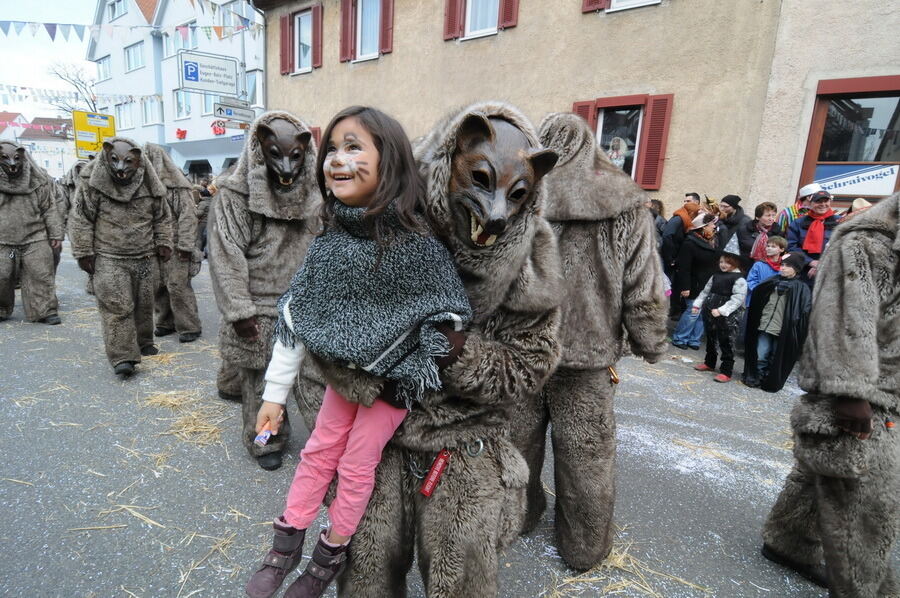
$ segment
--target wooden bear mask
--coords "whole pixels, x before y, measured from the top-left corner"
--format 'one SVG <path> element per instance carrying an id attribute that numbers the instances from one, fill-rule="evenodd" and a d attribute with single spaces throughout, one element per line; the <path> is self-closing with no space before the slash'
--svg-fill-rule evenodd
<path id="1" fill-rule="evenodd" d="M 311 133 L 307 131 L 301 132 L 293 123 L 281 118 L 272 119 L 268 124 L 259 124 L 256 133 L 265 160 L 270 181 L 279 188 L 288 189 L 292 187 L 303 169 L 305 156 L 311 137 Z"/>

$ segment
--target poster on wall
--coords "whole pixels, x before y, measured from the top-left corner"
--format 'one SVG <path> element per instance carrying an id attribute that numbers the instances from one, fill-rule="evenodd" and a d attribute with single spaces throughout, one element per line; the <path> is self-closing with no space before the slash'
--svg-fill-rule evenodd
<path id="1" fill-rule="evenodd" d="M 817 164 L 815 172 L 814 182 L 818 183 L 827 191 L 833 195 L 856 196 L 885 196 L 893 194 L 896 187 L 900 164 L 883 164 Z"/>

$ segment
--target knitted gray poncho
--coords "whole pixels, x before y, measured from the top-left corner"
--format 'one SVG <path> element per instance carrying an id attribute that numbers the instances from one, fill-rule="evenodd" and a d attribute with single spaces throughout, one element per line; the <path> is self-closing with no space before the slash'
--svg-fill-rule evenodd
<path id="1" fill-rule="evenodd" d="M 298 341 L 314 355 L 341 366 L 361 369 L 376 376 L 396 381 L 396 399 L 410 407 L 422 398 L 426 390 L 439 390 L 441 383 L 434 357 L 447 355 L 451 347 L 447 338 L 434 327 L 445 322 L 460 330 L 471 318 L 471 308 L 450 254 L 436 238 L 409 232 L 402 228 L 391 208 L 385 211 L 386 221 L 395 234 L 378 257 L 379 249 L 362 217 L 366 209 L 347 206 L 338 201 L 334 205 L 335 223 L 312 242 L 303 264 L 292 280 L 291 287 L 278 303 L 279 320 L 275 337 L 290 348 Z"/>

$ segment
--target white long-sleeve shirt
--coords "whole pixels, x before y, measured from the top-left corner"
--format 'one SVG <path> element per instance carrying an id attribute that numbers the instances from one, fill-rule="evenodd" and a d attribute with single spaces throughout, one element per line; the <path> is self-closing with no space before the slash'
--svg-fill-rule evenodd
<path id="1" fill-rule="evenodd" d="M 717 308 L 720 314 L 726 317 L 744 305 L 748 290 L 747 282 L 745 278 L 741 277 L 736 280 L 732 287 L 732 293 L 728 301 L 721 306 Z M 703 303 L 711 291 L 713 281 L 713 277 L 710 277 L 703 289 L 694 301 L 693 306 L 702 307 Z"/>
<path id="2" fill-rule="evenodd" d="M 266 385 L 262 396 L 262 400 L 284 405 L 296 378 L 303 358 L 304 349 L 301 343 L 296 343 L 294 348 L 290 348 L 284 345 L 280 340 L 276 340 L 273 349 L 272 355 L 265 374 Z M 293 327 L 291 315 L 289 309 L 290 297 L 283 306 L 282 314 L 288 327 Z"/>

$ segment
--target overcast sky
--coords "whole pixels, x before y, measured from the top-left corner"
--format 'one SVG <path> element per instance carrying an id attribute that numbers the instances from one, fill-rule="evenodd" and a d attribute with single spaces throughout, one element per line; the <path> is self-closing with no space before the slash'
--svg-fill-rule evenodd
<path id="1" fill-rule="evenodd" d="M 0 72 L 0 83 L 12 85 L 53 89 L 66 89 L 65 83 L 47 73 L 49 66 L 56 62 L 74 63 L 82 65 L 93 78 L 96 71 L 95 64 L 85 61 L 88 33 L 84 35 L 85 41 L 80 41 L 72 30 L 68 42 L 63 40 L 61 33 L 57 30 L 56 41 L 52 42 L 46 31 L 42 27 L 34 36 L 26 26 L 18 37 L 11 26 L 7 35 L 0 34 L 0 54 L 4 57 Z M 85 24 L 90 25 L 98 0 L 0 0 L 0 20 L 11 20 L 41 22 Z M 14 105 L 0 106 L 0 110 L 21 111 L 29 120 L 36 116 L 56 116 L 55 110 L 50 106 Z"/>

